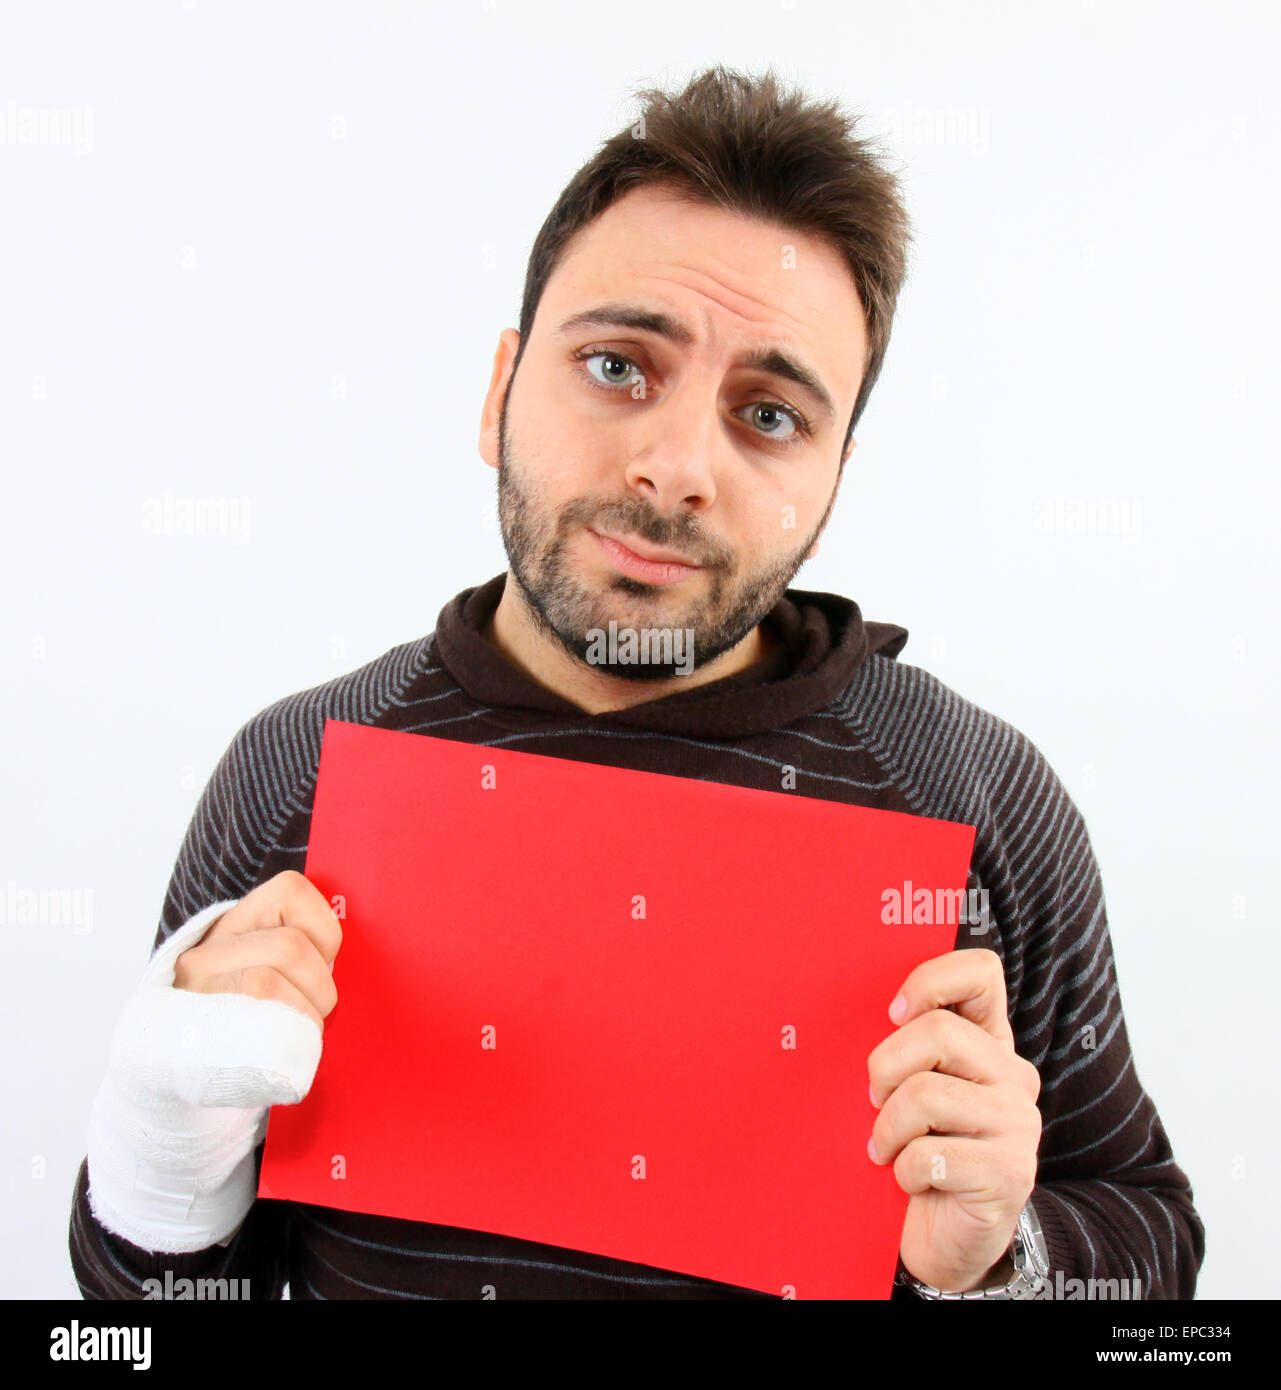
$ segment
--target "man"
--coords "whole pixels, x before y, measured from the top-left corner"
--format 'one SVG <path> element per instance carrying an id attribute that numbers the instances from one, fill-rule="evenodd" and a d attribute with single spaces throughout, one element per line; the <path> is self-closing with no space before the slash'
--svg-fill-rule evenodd
<path id="1" fill-rule="evenodd" d="M 498 472 L 499 511 L 510 570 L 448 603 L 434 632 L 326 685 L 279 701 L 243 726 L 205 789 L 174 872 L 148 976 L 120 1024 L 77 1186 L 71 1233 L 72 1264 L 87 1297 L 139 1297 L 158 1276 L 249 1278 L 254 1296 L 337 1297 L 773 1297 L 531 1241 L 253 1198 L 267 1106 L 305 1096 L 318 1059 L 342 930 L 302 869 L 325 717 L 971 823 L 978 832 L 967 887 L 991 903 L 991 917 L 961 925 L 955 950 L 912 971 L 887 1009 L 886 1039 L 864 1060 L 877 1120 L 868 1140 L 869 1162 L 889 1164 L 909 1197 L 895 1298 L 1031 1296 L 1056 1278 L 1121 1280 L 1140 1298 L 1191 1298 L 1204 1250 L 1203 1224 L 1128 1049 L 1097 867 L 1079 814 L 1044 758 L 1022 734 L 897 658 L 907 632 L 864 619 L 849 599 L 788 588 L 819 543 L 855 441 L 852 434 L 884 358 L 909 232 L 894 181 L 836 110 L 714 68 L 673 98 L 652 92 L 639 125 L 610 139 L 564 191 L 532 251 L 519 330 L 501 334 L 482 418 L 481 454 Z M 599 640 L 608 632 L 666 632 L 672 640 L 645 661 Z M 692 634 L 689 661 L 674 639 Z"/>

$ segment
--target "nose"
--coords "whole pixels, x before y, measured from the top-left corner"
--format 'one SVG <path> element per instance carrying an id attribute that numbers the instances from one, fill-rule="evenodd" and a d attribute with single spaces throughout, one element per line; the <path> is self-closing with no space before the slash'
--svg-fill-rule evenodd
<path id="1" fill-rule="evenodd" d="M 709 509 L 716 496 L 712 462 L 721 429 L 716 402 L 698 393 L 692 382 L 635 416 L 633 443 L 625 473 L 627 485 L 642 495 L 664 515 L 683 510 L 697 513 Z"/>

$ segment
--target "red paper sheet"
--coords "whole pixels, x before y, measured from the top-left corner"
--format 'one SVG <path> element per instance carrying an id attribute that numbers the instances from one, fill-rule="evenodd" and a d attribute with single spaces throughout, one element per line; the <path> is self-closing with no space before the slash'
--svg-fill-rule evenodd
<path id="1" fill-rule="evenodd" d="M 329 900 L 345 896 L 344 942 L 333 971 L 338 994 L 312 1090 L 300 1105 L 272 1109 L 258 1195 L 510 1235 L 796 1298 L 888 1298 L 907 1204 L 890 1167 L 873 1165 L 865 1149 L 876 1116 L 868 1096 L 867 1054 L 894 1029 L 886 1011 L 904 978 L 919 962 L 953 949 L 956 924 L 884 925 L 882 892 L 964 888 L 975 828 L 815 799 L 326 721 L 305 874 Z"/>

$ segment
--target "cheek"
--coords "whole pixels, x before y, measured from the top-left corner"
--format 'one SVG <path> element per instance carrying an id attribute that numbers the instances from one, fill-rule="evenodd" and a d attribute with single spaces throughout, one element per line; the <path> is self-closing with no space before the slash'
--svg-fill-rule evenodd
<path id="1" fill-rule="evenodd" d="M 508 444 L 514 458 L 547 490 L 565 491 L 562 479 L 571 479 L 579 461 L 589 457 L 590 432 L 585 427 L 581 415 L 573 411 L 555 385 L 549 390 L 531 377 L 525 378 L 523 365 L 517 379 L 518 396 L 513 399 L 507 421 Z"/>
<path id="2" fill-rule="evenodd" d="M 536 464 L 547 491 L 563 501 L 589 493 L 617 493 L 620 487 L 619 478 L 621 451 L 616 445 L 611 431 L 592 425 L 576 413 L 566 412 L 560 415 L 545 411 L 530 432 L 529 458 L 532 465 Z"/>
<path id="3" fill-rule="evenodd" d="M 786 490 L 780 490 L 772 505 L 761 516 L 761 533 L 762 545 L 772 554 L 784 554 L 795 550 L 809 533 L 808 510 L 805 500 L 789 494 Z"/>

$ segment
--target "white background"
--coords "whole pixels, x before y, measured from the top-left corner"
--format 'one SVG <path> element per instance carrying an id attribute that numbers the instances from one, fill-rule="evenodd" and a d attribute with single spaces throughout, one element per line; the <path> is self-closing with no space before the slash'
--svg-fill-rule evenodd
<path id="1" fill-rule="evenodd" d="M 528 248 L 557 193 L 603 138 L 631 120 L 637 87 L 677 85 L 714 62 L 779 74 L 867 116 L 902 164 L 917 241 L 883 377 L 872 396 L 822 550 L 795 583 L 843 593 L 912 633 L 903 656 L 1025 731 L 1049 757 L 1084 813 L 1101 866 L 1135 1063 L 1194 1187 L 1209 1239 L 1199 1296 L 1277 1294 L 1275 1005 L 1279 925 L 1269 902 L 1277 788 L 1275 574 L 1278 140 L 1275 15 L 1267 4 L 1075 3 L 657 3 L 171 4 L 9 6 L 0 55 L 0 465 L 3 469 L 4 737 L 0 888 L 83 888 L 93 913 L 75 925 L 5 926 L 0 1296 L 76 1296 L 66 1246 L 71 1189 L 112 1023 L 146 961 L 178 845 L 203 784 L 236 729 L 262 707 L 428 632 L 447 598 L 507 567 L 495 518 L 495 476 L 477 454 L 479 414 L 499 330 L 516 324 Z M 239 525 L 208 535 L 154 534 L 145 518 L 166 496 L 238 507 Z M 17 144 L 8 104 L 82 111 L 76 140 Z M 1052 520 L 1111 503 L 1113 524 L 1084 535 Z"/>

